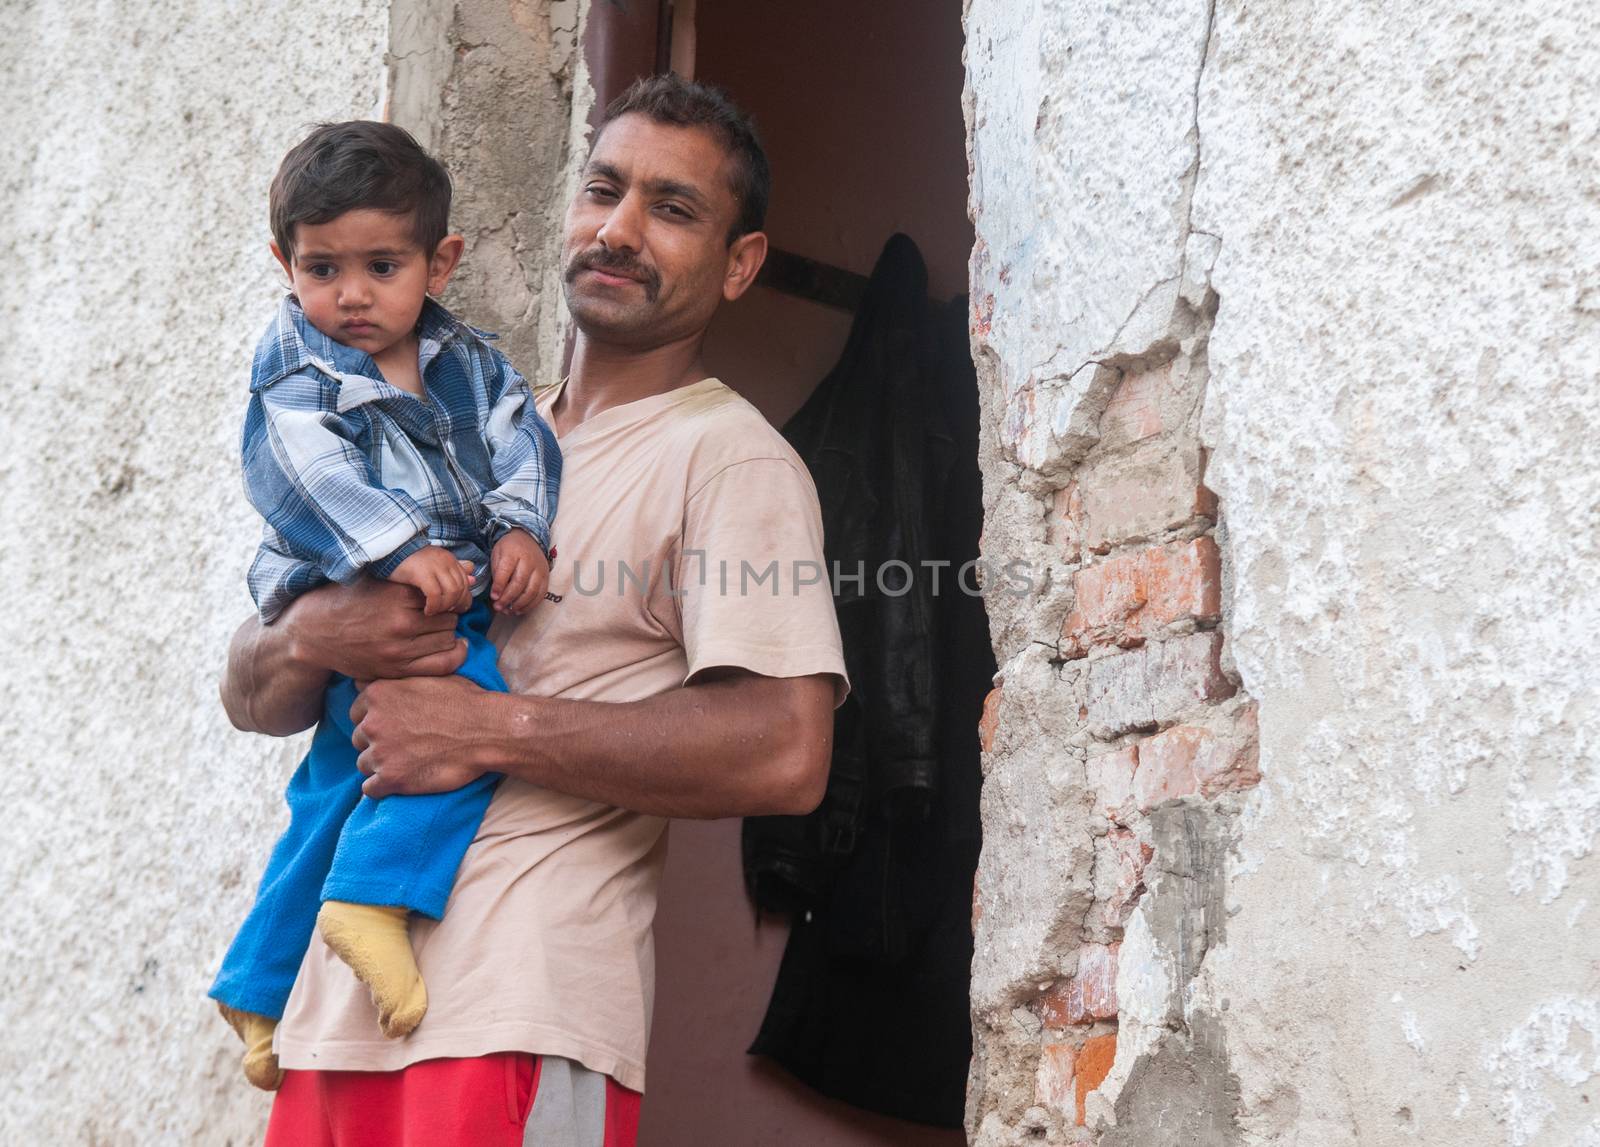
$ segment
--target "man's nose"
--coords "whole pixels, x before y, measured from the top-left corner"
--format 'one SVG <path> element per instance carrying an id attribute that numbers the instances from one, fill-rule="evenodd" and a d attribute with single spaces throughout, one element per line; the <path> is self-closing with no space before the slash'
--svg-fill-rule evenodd
<path id="1" fill-rule="evenodd" d="M 633 195 L 625 195 L 611 209 L 597 234 L 598 241 L 609 250 L 636 252 L 640 249 L 641 233 L 641 210 L 638 200 Z"/>

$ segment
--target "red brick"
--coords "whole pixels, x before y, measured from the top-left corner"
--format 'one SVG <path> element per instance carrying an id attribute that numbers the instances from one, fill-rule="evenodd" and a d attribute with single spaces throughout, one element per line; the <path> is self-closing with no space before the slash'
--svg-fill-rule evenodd
<path id="1" fill-rule="evenodd" d="M 1150 551 L 1143 566 L 1145 608 L 1141 612 L 1141 622 L 1147 627 L 1166 625 L 1178 620 L 1214 621 L 1220 618 L 1221 577 L 1220 572 L 1220 552 L 1213 538 L 1208 535 Z"/>
<path id="2" fill-rule="evenodd" d="M 1189 726 L 1178 726 L 1146 739 L 1140 743 L 1139 767 L 1133 779 L 1133 793 L 1138 809 L 1145 811 L 1171 800 L 1199 792 L 1200 785 L 1193 767 L 1197 754 L 1210 753 L 1215 738 L 1207 729 Z"/>
<path id="3" fill-rule="evenodd" d="M 1112 446 L 1137 441 L 1159 433 L 1164 429 L 1161 407 L 1165 394 L 1171 384 L 1171 362 L 1155 369 L 1125 375 L 1107 406 L 1100 423 L 1101 443 Z"/>
<path id="4" fill-rule="evenodd" d="M 1089 1038 L 1078 1052 L 1075 1062 L 1076 1121 L 1080 1126 L 1086 1122 L 1085 1102 L 1087 1094 L 1098 1087 L 1107 1076 L 1115 1060 L 1116 1044 L 1116 1033 Z"/>
<path id="5" fill-rule="evenodd" d="M 1216 621 L 1220 616 L 1220 553 L 1212 537 L 1203 536 L 1190 541 L 1152 548 L 1092 565 L 1075 574 L 1076 606 L 1063 625 L 1062 642 L 1076 651 L 1094 643 L 1135 646 L 1176 620 Z"/>
<path id="6" fill-rule="evenodd" d="M 1146 682 L 1146 661 L 1149 650 L 1138 649 L 1088 661 L 1085 671 L 1085 718 L 1091 726 L 1104 727 L 1112 736 L 1156 725 L 1152 701 Z"/>
<path id="7" fill-rule="evenodd" d="M 1087 627 L 1084 623 L 1081 615 L 1075 607 L 1064 621 L 1058 645 L 1060 656 L 1065 660 L 1077 660 L 1086 657 L 1089 649 L 1089 639 Z"/>
<path id="8" fill-rule="evenodd" d="M 1069 994 L 1069 1021 L 1085 1023 L 1117 1016 L 1116 983 L 1120 942 L 1107 945 L 1085 945 L 1079 952 L 1078 969 L 1071 981 L 1074 990 Z"/>
<path id="9" fill-rule="evenodd" d="M 1082 502 L 1076 482 L 1055 491 L 1047 524 L 1047 539 L 1051 545 L 1055 546 L 1069 562 L 1075 563 L 1081 559 L 1082 523 Z"/>
<path id="10" fill-rule="evenodd" d="M 1089 724 L 1109 731 L 1110 736 L 1152 728 L 1182 715 L 1199 703 L 1227 699 L 1237 688 L 1223 673 L 1220 664 L 1222 633 L 1212 630 L 1171 638 L 1120 654 L 1089 660 L 1085 677 L 1085 717 Z"/>
<path id="11" fill-rule="evenodd" d="M 1117 1012 L 1116 995 L 1117 955 L 1120 945 L 1086 944 L 1079 948 L 1077 973 L 1041 996 L 1037 1005 L 1040 1018 L 1046 1027 L 1058 1029 L 1116 1017 Z"/>
<path id="12" fill-rule="evenodd" d="M 1215 496 L 1202 485 L 1202 464 L 1200 448 L 1192 446 L 1178 449 L 1156 450 L 1146 447 L 1131 458 L 1110 459 L 1079 479 L 1083 506 L 1083 538 L 1085 547 L 1093 553 L 1107 553 L 1112 546 L 1153 538 L 1198 516 L 1215 518 Z"/>
<path id="13" fill-rule="evenodd" d="M 1092 633 L 1104 634 L 1121 630 L 1145 604 L 1145 580 L 1144 567 L 1148 551 L 1099 562 L 1075 574 L 1076 611 L 1084 628 Z"/>
<path id="14" fill-rule="evenodd" d="M 1258 782 L 1253 707 L 1243 711 L 1236 725 L 1236 735 L 1219 734 L 1205 728 L 1178 725 L 1139 743 L 1137 770 L 1133 778 L 1133 794 L 1139 810 L 1145 811 L 1166 801 L 1196 792 L 1209 797 L 1228 790 L 1248 787 Z"/>
<path id="15" fill-rule="evenodd" d="M 1001 687 L 996 687 L 987 694 L 984 701 L 979 723 L 980 745 L 983 752 L 990 752 L 997 729 L 1002 692 Z"/>
<path id="16" fill-rule="evenodd" d="M 1090 757 L 1086 763 L 1086 776 L 1089 787 L 1094 794 L 1096 811 L 1114 823 L 1124 823 L 1135 807 L 1133 799 L 1133 780 L 1138 764 L 1138 745 L 1130 745 L 1115 751 Z"/>
<path id="17" fill-rule="evenodd" d="M 1197 758 L 1194 768 L 1203 795 L 1212 796 L 1224 791 L 1251 787 L 1260 782 L 1258 713 L 1255 705 L 1251 704 L 1241 709 L 1236 716 L 1232 730 L 1224 739 L 1219 738 L 1218 751 L 1208 756 Z"/>
<path id="18" fill-rule="evenodd" d="M 1064 1118 L 1071 1117 L 1076 1110 L 1075 1069 L 1077 1050 L 1071 1043 L 1046 1043 L 1041 1048 L 1041 1054 L 1035 1077 L 1035 1102 L 1055 1111 Z"/>
<path id="19" fill-rule="evenodd" d="M 1131 830 L 1111 830 L 1097 850 L 1094 892 L 1103 904 L 1106 924 L 1118 928 L 1124 923 L 1144 890 L 1144 871 L 1153 854 L 1153 849 L 1139 840 Z"/>
<path id="20" fill-rule="evenodd" d="M 1153 644 L 1146 651 L 1145 683 L 1151 698 L 1152 709 L 1157 720 L 1165 721 L 1197 702 L 1220 701 L 1232 696 L 1237 688 L 1223 673 L 1220 663 L 1223 635 L 1217 631 L 1203 631 Z"/>

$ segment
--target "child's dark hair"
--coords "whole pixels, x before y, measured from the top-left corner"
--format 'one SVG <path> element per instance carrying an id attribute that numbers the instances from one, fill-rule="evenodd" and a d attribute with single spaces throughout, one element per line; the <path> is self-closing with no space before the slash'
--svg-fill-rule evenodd
<path id="1" fill-rule="evenodd" d="M 638 79 L 606 108 L 604 125 L 630 113 L 642 114 L 659 123 L 706 128 L 715 136 L 733 160 L 731 183 L 740 210 L 727 238 L 730 244 L 741 235 L 763 229 L 771 184 L 769 163 L 752 121 L 719 87 L 690 81 L 669 73 Z"/>
<path id="2" fill-rule="evenodd" d="M 372 121 L 349 121 L 319 125 L 284 157 L 269 189 L 269 209 L 272 234 L 281 252 L 291 258 L 296 224 L 324 224 L 351 210 L 374 209 L 412 216 L 414 236 L 424 252 L 430 255 L 447 234 L 452 187 L 447 171 L 405 130 L 392 124 Z"/>

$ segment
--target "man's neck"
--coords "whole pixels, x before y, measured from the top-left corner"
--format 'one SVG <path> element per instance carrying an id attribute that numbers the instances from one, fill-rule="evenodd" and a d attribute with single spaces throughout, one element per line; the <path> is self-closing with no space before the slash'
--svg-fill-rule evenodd
<path id="1" fill-rule="evenodd" d="M 689 385 L 706 377 L 701 352 L 704 333 L 643 351 L 598 343 L 579 332 L 564 390 L 552 412 L 559 435 L 607 409 Z"/>

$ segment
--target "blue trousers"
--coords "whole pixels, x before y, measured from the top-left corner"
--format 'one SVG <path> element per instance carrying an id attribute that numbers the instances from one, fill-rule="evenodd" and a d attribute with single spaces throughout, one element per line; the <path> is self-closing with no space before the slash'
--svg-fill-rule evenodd
<path id="1" fill-rule="evenodd" d="M 208 996 L 237 1009 L 280 1019 L 325 899 L 403 908 L 440 919 L 464 854 L 474 837 L 501 775 L 488 773 L 459 789 L 445 793 L 372 799 L 363 796 L 349 711 L 358 693 L 352 680 L 338 675 L 327 689 L 322 717 L 309 750 L 290 781 L 286 795 L 291 823 L 272 851 L 253 906 L 230 947 Z M 488 602 L 480 599 L 458 620 L 457 633 L 468 641 L 468 656 L 458 673 L 487 690 L 506 691 L 486 632 L 493 615 Z"/>

